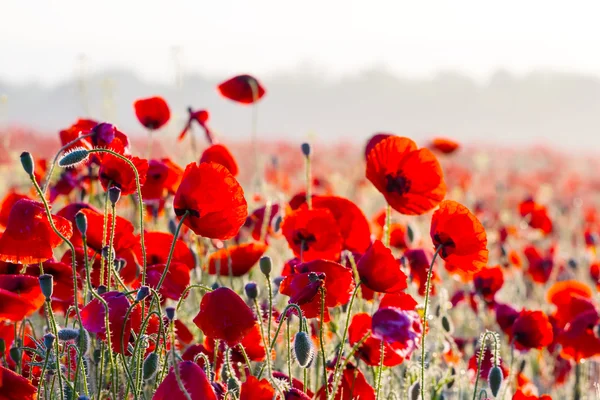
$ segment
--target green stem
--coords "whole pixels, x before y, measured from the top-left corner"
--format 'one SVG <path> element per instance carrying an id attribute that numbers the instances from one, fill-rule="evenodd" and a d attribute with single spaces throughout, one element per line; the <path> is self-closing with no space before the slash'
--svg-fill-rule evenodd
<path id="1" fill-rule="evenodd" d="M 112 271 L 114 267 L 114 260 L 115 256 L 113 247 L 114 243 L 114 238 L 116 226 L 116 204 L 111 204 L 112 212 L 112 220 L 110 236 L 109 243 L 109 250 L 107 264 L 108 279 L 107 286 L 109 292 L 111 290 L 112 282 Z"/>
<path id="2" fill-rule="evenodd" d="M 319 337 L 321 354 L 323 362 L 324 386 L 325 384 L 327 399 L 329 396 L 329 386 L 327 378 L 327 368 L 326 355 L 324 345 L 324 327 L 325 305 L 325 289 L 320 287 L 321 305 L 320 318 Z"/>
<path id="3" fill-rule="evenodd" d="M 178 236 L 182 226 L 186 218 L 189 214 L 189 211 L 186 211 L 182 216 L 176 228 L 171 246 L 165 267 L 160 279 L 156 287 L 156 291 L 159 292 L 162 285 L 167 276 L 174 252 L 176 245 Z"/>
<path id="4" fill-rule="evenodd" d="M 386 210 L 386 214 L 384 232 L 384 244 L 386 247 L 390 247 L 391 229 L 391 207 L 388 203 Z"/>
<path id="5" fill-rule="evenodd" d="M 60 354 L 58 341 L 58 331 L 51 304 L 51 300 L 47 298 L 46 303 L 46 311 L 48 319 L 50 322 L 50 327 L 54 336 L 55 336 L 54 343 L 55 348 L 56 368 L 58 378 L 60 398 L 64 400 L 64 393 L 62 381 L 62 374 L 60 362 Z"/>
<path id="6" fill-rule="evenodd" d="M 380 395 L 381 387 L 381 381 L 383 373 L 384 361 L 385 351 L 384 344 L 385 346 L 385 342 L 382 338 L 380 346 L 380 357 L 379 368 L 376 386 L 376 400 L 378 400 Z"/>

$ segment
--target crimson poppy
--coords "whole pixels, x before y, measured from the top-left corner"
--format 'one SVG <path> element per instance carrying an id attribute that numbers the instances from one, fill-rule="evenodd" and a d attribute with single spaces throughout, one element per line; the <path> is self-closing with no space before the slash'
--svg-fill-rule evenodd
<path id="1" fill-rule="evenodd" d="M 60 131 L 59 136 L 61 141 L 61 145 L 64 146 L 78 138 L 84 135 L 89 134 L 92 130 L 99 122 L 93 120 L 87 119 L 78 119 L 75 123 L 68 128 Z M 65 150 L 70 150 L 74 148 L 81 147 L 91 149 L 92 147 L 91 141 L 87 138 L 84 138 L 75 143 Z"/>
<path id="2" fill-rule="evenodd" d="M 10 212 L 6 228 L 0 239 L 0 260 L 22 264 L 32 264 L 45 261 L 53 257 L 53 249 L 62 244 L 62 239 L 52 230 L 42 203 L 27 199 L 20 199 L 15 203 Z M 63 217 L 52 215 L 52 219 L 57 230 L 67 239 L 72 236 L 73 228 L 70 222 Z"/>
<path id="3" fill-rule="evenodd" d="M 248 216 L 248 210 L 243 190 L 233 175 L 223 166 L 213 163 L 190 163 L 186 168 L 180 185 L 175 195 L 173 206 L 176 214 L 180 219 L 187 211 L 188 215 L 183 223 L 198 235 L 221 240 L 229 239 L 236 235 Z"/>
<path id="4" fill-rule="evenodd" d="M 420 317 L 415 311 L 403 310 L 393 307 L 388 307 L 384 308 L 380 308 L 372 315 L 371 324 L 372 336 L 377 339 L 382 340 L 386 342 L 395 344 L 394 351 L 404 358 L 408 358 L 417 347 L 419 339 L 421 336 L 421 328 Z"/>
<path id="5" fill-rule="evenodd" d="M 37 278 L 29 275 L 0 275 L 0 318 L 4 320 L 20 321 L 27 317 L 39 309 L 44 302 L 45 298 L 41 291 Z"/>
<path id="6" fill-rule="evenodd" d="M 69 203 L 55 214 L 68 220 L 74 226 L 76 226 L 75 219 L 75 215 L 80 211 L 86 209 L 94 210 L 96 214 L 101 215 L 95 208 L 90 205 L 86 203 Z M 77 247 L 82 246 L 82 237 L 79 229 L 74 229 L 70 240 L 73 245 Z"/>
<path id="7" fill-rule="evenodd" d="M 514 322 L 519 316 L 519 312 L 508 304 L 494 303 L 494 309 L 496 317 L 496 320 L 501 329 L 505 334 L 510 335 L 511 333 Z"/>
<path id="8" fill-rule="evenodd" d="M 213 139 L 212 134 L 210 130 L 206 124 L 209 118 L 209 112 L 206 110 L 199 110 L 195 111 L 190 107 L 188 107 L 188 113 L 189 115 L 188 120 L 181 133 L 179 134 L 178 139 L 179 141 L 183 140 L 186 134 L 192 126 L 192 123 L 195 122 L 199 124 L 203 129 L 208 140 L 212 145 Z"/>
<path id="9" fill-rule="evenodd" d="M 317 293 L 322 286 L 325 291 L 325 297 L 324 318 L 325 322 L 329 321 L 329 313 L 328 309 L 346 304 L 350 300 L 351 294 L 355 286 L 353 282 L 352 271 L 337 263 L 330 261 L 318 260 L 307 262 L 294 266 L 291 274 L 285 277 L 281 283 L 279 289 L 281 293 L 290 297 L 290 303 L 293 303 L 292 298 L 296 299 L 300 297 L 306 300 L 299 304 L 305 318 L 314 318 L 320 315 L 321 309 L 321 296 Z M 312 277 L 317 274 L 318 281 Z"/>
<path id="10" fill-rule="evenodd" d="M 459 143 L 450 139 L 444 138 L 434 138 L 430 143 L 428 147 L 433 150 L 435 150 L 445 154 L 450 154 L 455 152 L 460 147 Z"/>
<path id="11" fill-rule="evenodd" d="M 421 296 L 425 295 L 427 280 L 427 276 L 432 262 L 433 252 L 425 249 L 410 249 L 404 252 L 403 257 L 408 263 L 411 281 L 419 287 L 418 292 Z M 431 294 L 435 295 L 436 291 L 436 283 L 440 282 L 441 280 L 435 269 L 432 272 L 430 286 Z"/>
<path id="12" fill-rule="evenodd" d="M 395 136 L 391 136 L 377 143 L 369 153 L 367 160 L 366 176 L 371 182 L 384 196 L 388 204 L 394 209 L 402 214 L 413 215 L 422 214 L 432 209 L 442 201 L 446 193 L 446 188 L 441 167 L 434 154 L 429 149 L 418 149 L 415 143 L 411 139 Z"/>
<path id="13" fill-rule="evenodd" d="M 148 168 L 145 182 L 141 189 L 143 198 L 146 203 L 148 200 L 159 201 L 165 198 L 166 194 L 174 194 L 181 180 L 181 175 L 184 173 L 182 169 L 168 158 L 166 158 L 159 160 L 150 160 L 148 164 Z"/>
<path id="14" fill-rule="evenodd" d="M 238 167 L 237 163 L 235 159 L 227 147 L 221 144 L 214 144 L 209 147 L 205 149 L 200 159 L 200 163 L 207 162 L 213 162 L 219 164 L 223 166 L 234 176 L 238 176 Z"/>
<path id="15" fill-rule="evenodd" d="M 109 148 L 123 155 L 129 148 L 129 139 L 126 134 L 122 132 L 113 125 L 108 123 L 100 123 L 91 130 L 92 135 L 91 138 L 92 144 L 96 147 Z"/>
<path id="16" fill-rule="evenodd" d="M 526 350 L 535 348 L 540 349 L 552 343 L 553 337 L 553 329 L 546 315 L 541 311 L 533 311 L 523 310 L 515 320 L 512 326 L 511 337 L 518 349 L 522 350 Z"/>
<path id="17" fill-rule="evenodd" d="M 154 231 L 144 232 L 144 239 L 146 250 L 147 265 L 158 264 L 166 264 L 168 259 L 170 248 L 174 238 L 172 234 L 164 232 Z M 196 264 L 194 254 L 183 240 L 177 239 L 171 261 L 185 264 L 190 271 L 194 269 Z M 142 259 L 142 253 L 138 235 L 136 238 L 135 253 L 138 259 Z"/>
<path id="18" fill-rule="evenodd" d="M 492 302 L 496 293 L 501 289 L 504 283 L 504 277 L 502 269 L 498 264 L 497 266 L 486 267 L 475 273 L 473 277 L 473 282 L 476 292 L 480 294 L 485 301 Z"/>
<path id="19" fill-rule="evenodd" d="M 178 300 L 181 296 L 190 282 L 190 271 L 187 265 L 179 262 L 171 262 L 167 274 L 159 292 L 163 297 L 174 300 Z M 153 288 L 156 288 L 164 272 L 166 265 L 164 264 L 154 264 L 152 265 L 148 265 L 146 271 L 146 284 Z"/>
<path id="20" fill-rule="evenodd" d="M 393 255 L 390 249 L 385 246 L 381 241 L 376 240 L 360 259 L 357 264 L 357 269 L 362 283 L 370 289 L 376 292 L 385 293 L 395 293 L 403 290 L 407 288 L 407 277 L 401 269 L 400 263 Z"/>
<path id="21" fill-rule="evenodd" d="M 519 206 L 519 211 L 521 216 L 526 218 L 528 223 L 532 228 L 541 230 L 545 234 L 550 234 L 553 230 L 553 224 L 548 214 L 546 207 L 536 203 L 531 197 L 522 202 Z"/>
<path id="22" fill-rule="evenodd" d="M 561 355 L 566 358 L 571 359 L 578 363 L 582 360 L 598 356 L 600 355 L 600 338 L 595 331 L 599 325 L 600 319 L 597 310 L 593 309 L 578 314 L 569 322 L 563 331 L 559 333 L 557 342 L 562 345 Z"/>
<path id="23" fill-rule="evenodd" d="M 73 272 L 71 264 L 51 260 L 43 262 L 43 269 L 45 274 L 52 275 L 54 284 L 52 298 L 55 312 L 56 310 L 56 305 L 59 304 L 63 310 L 74 304 Z M 36 276 L 40 276 L 40 267 L 36 265 L 30 265 L 25 271 L 25 275 Z M 76 274 L 76 279 L 78 288 L 81 288 L 81 282 L 79 274 Z"/>
<path id="24" fill-rule="evenodd" d="M 279 204 L 273 204 L 269 207 L 265 206 L 255 209 L 247 219 L 244 226 L 253 230 L 251 234 L 253 239 L 259 241 L 263 240 L 268 244 L 268 237 L 276 235 L 277 228 L 273 226 L 274 222 L 279 215 L 280 208 Z M 266 227 L 265 238 L 261 238 L 263 226 L 266 222 Z M 268 214 L 268 221 L 265 220 Z"/>
<path id="25" fill-rule="evenodd" d="M 454 201 L 447 200 L 441 203 L 439 208 L 433 215 L 431 223 L 430 234 L 433 243 L 436 248 L 441 248 L 439 254 L 445 261 L 445 266 L 448 271 L 459 276 L 464 279 L 468 279 L 487 264 L 488 256 L 486 232 L 477 218 L 464 206 Z"/>
<path id="26" fill-rule="evenodd" d="M 104 154 L 101 163 L 100 168 L 98 172 L 100 181 L 104 190 L 108 190 L 111 186 L 115 186 L 121 189 L 121 195 L 123 196 L 136 193 L 137 189 L 136 185 L 135 174 L 133 170 L 129 164 L 120 158 L 111 154 Z M 133 163 L 137 170 L 139 177 L 140 185 L 144 185 L 147 176 L 148 168 L 148 161 L 133 156 L 125 155 L 126 158 Z"/>
<path id="27" fill-rule="evenodd" d="M 525 393 L 522 389 L 517 389 L 512 398 L 512 400 L 552 400 L 552 397 L 549 395 L 542 395 L 538 397 L 537 395 Z"/>
<path id="28" fill-rule="evenodd" d="M 252 76 L 248 75 L 239 75 L 225 81 L 218 85 L 217 89 L 220 94 L 225 97 L 236 102 L 244 104 L 251 104 L 256 102 L 264 96 L 265 90 L 258 80 Z"/>
<path id="29" fill-rule="evenodd" d="M 372 319 L 370 315 L 366 313 L 357 313 L 352 318 L 348 332 L 349 343 L 353 346 L 361 340 L 365 335 L 369 334 L 369 336 L 357 350 L 356 356 L 368 365 L 373 366 L 379 365 L 380 359 L 380 355 L 381 341 L 371 336 L 371 331 Z M 395 343 L 384 342 L 384 354 L 383 365 L 389 367 L 401 364 L 404 360 L 400 353 L 396 353 L 395 347 L 400 345 Z"/>
<path id="30" fill-rule="evenodd" d="M 213 253 L 209 256 L 208 271 L 210 274 L 215 275 L 218 273 L 222 276 L 228 276 L 231 268 L 231 276 L 242 276 L 249 272 L 252 267 L 256 264 L 268 248 L 264 243 L 258 242 L 251 242 L 243 244 L 221 249 Z"/>
<path id="31" fill-rule="evenodd" d="M 130 338 L 130 333 L 132 326 L 132 321 L 135 317 L 139 320 L 140 311 L 138 307 L 134 307 L 128 318 L 125 319 L 126 314 L 131 305 L 130 301 L 125 294 L 115 291 L 110 291 L 100 295 L 108 305 L 108 318 L 110 326 L 110 334 L 111 346 L 114 352 L 121 354 L 125 354 L 128 352 L 127 348 Z M 91 333 L 95 333 L 101 340 L 106 340 L 105 309 L 102 303 L 98 299 L 94 299 L 81 309 L 80 313 L 83 327 Z M 120 342 L 122 337 L 124 338 L 123 343 Z"/>
<path id="32" fill-rule="evenodd" d="M 148 129 L 152 130 L 156 130 L 160 128 L 168 122 L 170 118 L 170 110 L 165 100 L 161 97 L 152 97 L 138 100 L 134 102 L 134 107 L 137 118 L 142 125 Z"/>
<path id="33" fill-rule="evenodd" d="M 178 372 L 179 378 L 186 390 L 192 400 L 218 400 L 211 383 L 202 369 L 198 365 L 191 361 L 183 361 L 178 363 L 175 367 L 171 367 L 170 371 L 158 387 L 152 398 L 154 400 L 187 400 L 186 395 L 181 391 L 174 368 L 178 368 Z"/>
<path id="34" fill-rule="evenodd" d="M 266 378 L 260 380 L 253 376 L 249 376 L 245 382 L 241 385 L 240 400 L 272 400 L 275 395 L 275 390 Z"/>
<path id="35" fill-rule="evenodd" d="M 585 284 L 575 280 L 569 280 L 565 281 L 560 281 L 551 286 L 548 290 L 547 295 L 547 301 L 556 306 L 556 312 L 552 315 L 558 327 L 562 328 L 579 314 L 595 309 L 593 302 L 592 293 L 591 289 Z"/>
<path id="36" fill-rule="evenodd" d="M 600 263 L 598 262 L 592 262 L 589 268 L 589 274 L 591 278 L 596 285 L 597 290 L 600 291 Z"/>
<path id="37" fill-rule="evenodd" d="M 4 400 L 37 400 L 37 390 L 28 379 L 23 376 L 18 374 L 3 366 L 0 366 L 0 398 Z"/>
<path id="38" fill-rule="evenodd" d="M 294 254 L 302 259 L 302 261 L 310 261 L 318 259 L 338 260 L 341 252 L 343 239 L 341 235 L 340 230 L 333 215 L 328 209 L 320 208 L 309 209 L 304 206 L 285 216 L 282 225 L 282 232 Z"/>
<path id="39" fill-rule="evenodd" d="M 247 334 L 254 328 L 255 322 L 253 313 L 240 296 L 230 289 L 225 287 L 221 287 L 204 295 L 200 305 L 200 310 L 193 321 L 204 333 L 208 337 L 219 340 L 223 340 L 228 346 L 233 347 L 240 343 Z"/>
<path id="40" fill-rule="evenodd" d="M 386 139 L 391 136 L 395 136 L 395 135 L 387 133 L 376 133 L 368 140 L 365 149 L 364 153 L 365 159 L 367 159 L 370 152 L 375 146 L 376 145 L 383 140 Z"/>
<path id="41" fill-rule="evenodd" d="M 0 226 L 6 226 L 8 222 L 9 215 L 12 208 L 17 201 L 21 199 L 29 199 L 29 196 L 22 194 L 17 193 L 14 189 L 11 189 L 5 196 L 2 201 L 0 207 Z"/>
<path id="42" fill-rule="evenodd" d="M 544 255 L 537 248 L 532 245 L 525 247 L 524 252 L 526 259 L 527 257 L 528 265 L 527 274 L 532 278 L 533 282 L 540 283 L 546 283 L 549 279 L 554 268 L 553 248 Z"/>
<path id="43" fill-rule="evenodd" d="M 374 388 L 370 385 L 363 373 L 356 366 L 349 362 L 341 373 L 340 385 L 337 390 L 334 400 L 352 400 L 356 399 L 365 400 L 375 400 L 376 397 Z M 317 399 L 326 400 L 327 398 L 327 393 L 324 385 L 317 394 Z M 332 375 L 328 384 L 331 392 L 331 389 L 333 377 Z"/>

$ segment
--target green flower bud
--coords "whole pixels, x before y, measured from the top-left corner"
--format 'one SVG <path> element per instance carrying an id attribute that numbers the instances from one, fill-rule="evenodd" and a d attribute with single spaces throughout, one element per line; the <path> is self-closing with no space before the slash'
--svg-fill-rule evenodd
<path id="1" fill-rule="evenodd" d="M 302 368 L 306 368 L 312 360 L 314 356 L 314 347 L 312 342 L 310 338 L 306 332 L 300 331 L 295 335 L 294 344 L 294 353 L 295 357 L 299 364 Z"/>
<path id="2" fill-rule="evenodd" d="M 34 161 L 32 156 L 31 153 L 27 152 L 23 152 L 20 156 L 20 160 L 23 168 L 25 171 L 29 176 L 33 176 L 34 172 Z"/>
<path id="3" fill-rule="evenodd" d="M 495 365 L 490 371 L 488 377 L 488 381 L 489 387 L 494 397 L 496 397 L 499 392 L 501 386 L 504 378 L 503 373 L 501 368 Z"/>

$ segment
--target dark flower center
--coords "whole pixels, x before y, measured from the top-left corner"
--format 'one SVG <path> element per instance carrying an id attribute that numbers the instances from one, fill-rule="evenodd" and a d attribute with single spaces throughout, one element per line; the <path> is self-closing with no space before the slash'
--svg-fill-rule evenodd
<path id="1" fill-rule="evenodd" d="M 316 237 L 311 233 L 310 233 L 303 229 L 296 231 L 293 237 L 293 240 L 294 244 L 300 246 L 302 251 L 306 251 L 309 249 L 309 245 L 314 242 L 316 242 Z"/>
<path id="2" fill-rule="evenodd" d="M 187 211 L 189 216 L 194 216 L 192 217 L 200 218 L 200 212 L 196 210 L 192 209 L 183 209 L 175 208 L 174 211 L 176 215 L 176 216 L 180 217 L 184 215 Z"/>
<path id="3" fill-rule="evenodd" d="M 448 257 L 453 252 L 456 247 L 455 243 L 450 236 L 444 233 L 439 233 L 439 232 L 434 235 L 434 239 L 436 247 L 441 245 L 442 247 L 440 253 L 443 258 Z"/>
<path id="4" fill-rule="evenodd" d="M 395 175 L 390 174 L 386 175 L 386 191 L 391 193 L 394 192 L 400 195 L 407 194 L 410 190 L 411 186 L 411 182 L 400 172 Z"/>

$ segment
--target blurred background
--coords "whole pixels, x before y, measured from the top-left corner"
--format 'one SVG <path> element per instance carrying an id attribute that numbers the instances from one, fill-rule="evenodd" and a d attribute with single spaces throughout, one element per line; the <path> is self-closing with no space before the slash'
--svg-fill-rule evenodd
<path id="1" fill-rule="evenodd" d="M 565 150 L 589 152 L 600 143 L 600 54 L 598 50 L 600 2 L 588 1 L 399 1 L 306 0 L 301 2 L 274 0 L 152 1 L 81 1 L 70 0 L 33 2 L 0 0 L 0 126 L 23 127 L 56 137 L 56 132 L 82 116 L 114 122 L 129 135 L 144 133 L 133 113 L 132 103 L 137 98 L 160 94 L 168 101 L 174 116 L 162 134 L 175 137 L 185 122 L 187 105 L 211 111 L 211 126 L 230 141 L 247 141 L 250 113 L 216 94 L 216 84 L 236 74 L 250 73 L 262 81 L 268 93 L 260 103 L 259 134 L 262 140 L 305 140 L 308 136 L 319 141 L 361 143 L 375 132 L 384 131 L 424 140 L 443 135 L 471 145 L 541 145 Z"/>

